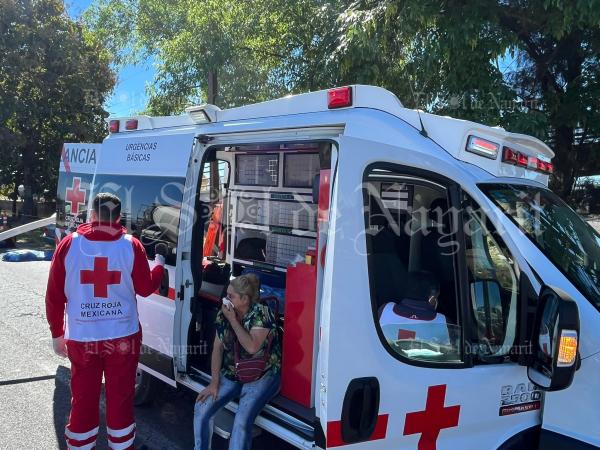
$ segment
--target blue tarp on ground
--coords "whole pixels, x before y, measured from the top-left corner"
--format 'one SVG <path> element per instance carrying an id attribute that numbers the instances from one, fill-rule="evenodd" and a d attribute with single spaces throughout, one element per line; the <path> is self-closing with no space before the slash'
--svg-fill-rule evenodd
<path id="1" fill-rule="evenodd" d="M 13 262 L 40 261 L 51 261 L 54 251 L 54 250 L 41 251 L 31 250 L 16 250 L 3 253 L 1 256 L 2 261 Z"/>

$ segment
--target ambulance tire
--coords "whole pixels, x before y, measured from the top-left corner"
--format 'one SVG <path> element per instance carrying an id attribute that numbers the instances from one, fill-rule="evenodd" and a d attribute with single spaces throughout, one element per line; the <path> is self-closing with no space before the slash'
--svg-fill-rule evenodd
<path id="1" fill-rule="evenodd" d="M 156 378 L 138 367 L 136 375 L 134 402 L 134 406 L 141 406 L 146 405 L 152 401 L 161 384 Z"/>

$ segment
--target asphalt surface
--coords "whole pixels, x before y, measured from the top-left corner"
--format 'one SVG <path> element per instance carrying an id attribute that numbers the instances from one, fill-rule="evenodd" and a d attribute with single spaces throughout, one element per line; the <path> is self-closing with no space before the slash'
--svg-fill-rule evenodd
<path id="1" fill-rule="evenodd" d="M 12 263 L 0 261 L 0 450 L 37 450 L 66 449 L 63 436 L 70 408 L 70 393 L 69 384 L 70 374 L 69 361 L 56 356 L 52 351 L 50 335 L 45 317 L 44 300 L 49 262 L 32 262 Z M 176 390 L 166 386 L 151 404 L 136 409 L 137 432 L 138 438 L 136 445 L 146 444 L 149 449 L 193 449 L 193 430 L 192 423 L 194 394 L 184 389 Z M 292 448 L 265 433 L 254 440 L 253 450 L 279 450 Z M 227 448 L 227 442 L 215 436 L 212 450 L 223 450 Z M 97 449 L 107 449 L 103 421 Z"/>

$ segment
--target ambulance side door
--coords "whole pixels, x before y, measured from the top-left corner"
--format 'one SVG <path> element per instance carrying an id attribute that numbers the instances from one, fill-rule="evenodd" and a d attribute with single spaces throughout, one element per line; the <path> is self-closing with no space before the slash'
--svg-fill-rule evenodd
<path id="1" fill-rule="evenodd" d="M 175 277 L 176 295 L 176 311 L 174 321 L 173 334 L 175 371 L 182 373 L 188 369 L 188 355 L 195 343 L 188 342 L 190 328 L 193 318 L 192 303 L 196 298 L 202 282 L 202 254 L 205 218 L 202 214 L 201 201 L 199 194 L 203 171 L 204 157 L 207 147 L 196 138 L 190 157 L 184 189 L 179 228 L 179 233 L 177 255 L 177 268 Z"/>
<path id="2" fill-rule="evenodd" d="M 94 192 L 112 192 L 120 197 L 122 204 L 122 223 L 128 228 L 128 232 L 138 238 L 146 250 L 150 267 L 154 265 L 154 252 L 156 244 L 161 243 L 167 246 L 165 270 L 159 289 L 145 298 L 138 295 L 138 306 L 139 318 L 143 333 L 143 339 L 139 365 L 140 369 L 168 384 L 175 386 L 174 348 L 177 344 L 173 338 L 176 310 L 177 274 L 179 267 L 178 239 L 180 224 L 180 219 L 185 191 L 185 176 L 195 134 L 194 130 L 157 131 L 150 133 L 113 133 L 102 143 L 103 157 L 99 160 L 94 179 Z"/>
<path id="3" fill-rule="evenodd" d="M 474 201 L 451 180 L 461 179 L 458 170 L 445 162 L 443 176 L 431 168 L 440 167 L 441 160 L 406 149 L 343 136 L 339 142 L 339 157 L 332 184 L 332 211 L 325 266 L 319 361 L 317 410 L 324 432 L 326 449 L 335 447 L 391 449 L 511 449 L 529 439 L 538 425 L 541 394 L 529 382 L 525 369 L 507 356 L 515 342 L 520 270 L 498 234 L 492 228 Z"/>

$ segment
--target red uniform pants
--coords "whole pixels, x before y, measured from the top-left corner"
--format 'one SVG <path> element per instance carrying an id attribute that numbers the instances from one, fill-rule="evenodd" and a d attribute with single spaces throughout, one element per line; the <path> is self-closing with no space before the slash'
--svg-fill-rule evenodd
<path id="1" fill-rule="evenodd" d="M 105 382 L 107 436 L 109 448 L 116 450 L 134 449 L 135 429 L 133 406 L 136 373 L 141 343 L 141 330 L 137 333 L 126 337 L 102 341 L 87 342 L 67 341 L 67 351 L 71 364 L 71 409 L 69 421 L 65 431 L 68 449 L 77 450 L 89 450 L 95 448 L 99 425 L 99 407 L 102 379 L 103 374 Z"/>

